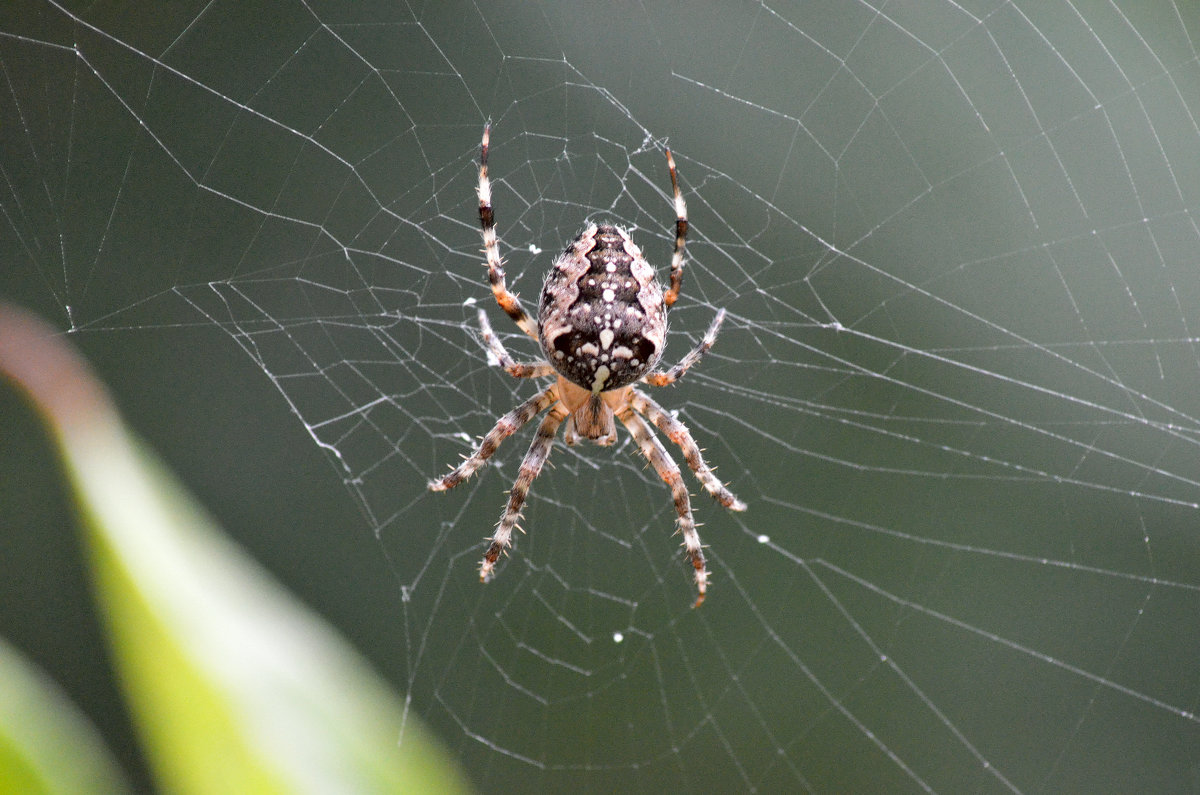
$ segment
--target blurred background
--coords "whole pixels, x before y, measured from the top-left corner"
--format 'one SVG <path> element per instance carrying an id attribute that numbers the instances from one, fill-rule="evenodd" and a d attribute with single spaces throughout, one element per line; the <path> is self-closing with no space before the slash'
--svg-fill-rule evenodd
<path id="1" fill-rule="evenodd" d="M 240 543 L 372 660 L 485 790 L 1022 790 L 1185 790 L 1200 787 L 1200 624 L 1200 396 L 1199 61 L 1200 14 L 1188 3 L 913 2 L 675 3 L 625 9 L 585 3 L 8 3 L 0 13 L 0 296 L 41 313 L 88 356 L 112 390 L 123 414 Z M 663 146 L 674 151 L 692 224 L 683 296 L 672 313 L 666 363 L 687 352 L 721 306 L 729 313 L 713 352 L 679 384 L 653 395 L 685 422 L 750 510 L 734 517 L 699 492 L 693 500 L 714 578 L 706 605 L 695 612 L 668 492 L 630 446 L 556 448 L 533 492 L 516 548 L 494 582 L 481 587 L 474 570 L 532 432 L 517 435 L 472 482 L 435 496 L 424 488 L 534 387 L 490 367 L 473 319 L 480 305 L 519 358 L 537 355 L 492 302 L 479 249 L 475 191 L 480 131 L 491 119 L 493 196 L 510 282 L 531 304 L 553 257 L 589 218 L 624 223 L 664 273 L 674 232 Z M 0 632 L 54 677 L 95 723 L 136 783 L 150 782 L 107 660 L 58 466 L 32 411 L 9 389 L 0 389 Z"/>

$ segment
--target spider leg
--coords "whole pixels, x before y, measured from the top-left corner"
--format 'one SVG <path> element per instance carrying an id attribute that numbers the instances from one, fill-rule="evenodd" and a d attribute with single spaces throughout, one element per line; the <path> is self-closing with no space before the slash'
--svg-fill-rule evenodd
<path id="1" fill-rule="evenodd" d="M 746 504 L 735 496 L 725 485 L 720 482 L 703 458 L 701 450 L 685 425 L 666 411 L 663 407 L 647 395 L 633 388 L 631 392 L 630 405 L 634 411 L 645 416 L 682 451 L 688 466 L 711 496 L 726 508 L 735 511 L 746 511 Z"/>
<path id="2" fill-rule="evenodd" d="M 676 235 L 670 273 L 671 286 L 663 297 L 664 302 L 667 307 L 671 307 L 677 299 L 681 288 L 684 250 L 688 226 L 686 206 L 681 194 L 678 182 L 675 163 L 671 152 L 667 148 L 666 153 L 672 186 L 675 208 L 677 216 L 676 227 Z"/>
<path id="3" fill-rule="evenodd" d="M 553 403 L 558 400 L 556 385 L 552 385 L 541 393 L 521 404 L 501 417 L 493 428 L 486 434 L 476 451 L 451 472 L 441 478 L 431 481 L 427 487 L 432 491 L 444 491 L 454 487 L 468 478 L 484 464 L 495 452 L 501 443 Z"/>
<path id="4" fill-rule="evenodd" d="M 705 600 L 708 580 L 708 576 L 701 544 L 691 509 L 689 497 L 679 468 L 643 419 L 631 409 L 621 412 L 619 417 L 639 446 L 641 452 L 648 460 L 671 491 L 677 514 L 677 524 L 688 559 L 694 570 L 694 578 L 699 593 L 693 607 L 699 607 Z"/>
<path id="5" fill-rule="evenodd" d="M 725 315 L 725 311 L 723 307 L 717 314 L 701 342 L 677 364 L 669 370 L 649 373 L 641 379 L 646 383 L 656 387 L 669 385 L 680 379 L 714 344 Z"/>
<path id="6" fill-rule="evenodd" d="M 514 377 L 521 378 L 537 378 L 555 374 L 553 366 L 547 363 L 518 363 L 509 354 L 493 331 L 484 310 L 480 309 L 478 313 L 478 318 L 484 340 L 490 351 L 504 370 Z"/>
<path id="7" fill-rule="evenodd" d="M 522 307 L 516 294 L 512 293 L 507 289 L 502 261 L 500 256 L 493 209 L 491 202 L 491 189 L 487 163 L 490 134 L 490 123 L 485 125 L 481 146 L 481 152 L 478 191 L 479 205 L 479 214 L 491 288 L 498 304 L 519 327 L 522 331 L 536 340 L 537 336 L 531 320 Z"/>
<path id="8" fill-rule="evenodd" d="M 512 488 L 505 511 L 493 534 L 491 543 L 480 566 L 480 581 L 487 582 L 492 576 L 494 566 L 500 555 L 510 546 L 512 530 L 518 521 L 526 498 L 533 481 L 537 477 L 549 455 L 555 435 L 559 426 L 567 416 L 567 412 L 560 406 L 555 406 L 543 419 L 520 467 L 518 476 Z"/>

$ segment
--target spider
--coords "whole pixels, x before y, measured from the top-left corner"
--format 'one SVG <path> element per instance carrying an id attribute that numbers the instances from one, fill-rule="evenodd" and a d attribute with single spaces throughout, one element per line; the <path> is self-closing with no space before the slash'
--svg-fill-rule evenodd
<path id="1" fill-rule="evenodd" d="M 506 553 L 530 488 L 547 459 L 559 426 L 565 421 L 564 441 L 573 446 L 581 437 L 603 446 L 616 442 L 615 419 L 621 421 L 657 473 L 670 488 L 687 557 L 693 569 L 698 595 L 693 607 L 701 606 L 706 596 L 708 572 L 681 470 L 648 426 L 648 420 L 681 449 L 687 464 L 705 489 L 725 508 L 742 512 L 747 506 L 717 479 L 686 426 L 633 384 L 664 386 L 677 382 L 713 345 L 726 312 L 719 310 L 699 345 L 669 370 L 654 370 L 664 348 L 668 310 L 680 294 L 688 220 L 671 151 L 666 152 L 677 217 L 669 289 L 664 292 L 653 269 L 625 229 L 614 225 L 590 223 L 566 248 L 545 278 L 535 327 L 514 293 L 508 291 L 497 239 L 488 171 L 489 123 L 482 135 L 478 188 L 479 214 L 490 285 L 497 303 L 525 334 L 539 342 L 545 360 L 531 364 L 514 361 L 492 329 L 482 308 L 477 314 L 484 341 L 501 367 L 514 378 L 555 377 L 555 382 L 501 417 L 474 452 L 448 474 L 428 484 L 431 491 L 447 491 L 470 477 L 492 456 L 503 441 L 548 408 L 525 458 L 480 567 L 480 581 L 489 582 L 499 556 Z"/>

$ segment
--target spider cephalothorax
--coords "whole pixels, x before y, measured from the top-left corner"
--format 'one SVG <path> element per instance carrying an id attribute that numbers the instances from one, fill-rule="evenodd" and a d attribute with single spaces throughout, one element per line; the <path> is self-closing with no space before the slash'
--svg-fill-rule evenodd
<path id="1" fill-rule="evenodd" d="M 481 579 L 487 582 L 500 555 L 507 549 L 530 487 L 546 460 L 559 425 L 566 421 L 565 442 L 573 445 L 581 436 L 603 446 L 616 441 L 615 419 L 625 425 L 641 451 L 671 489 L 684 546 L 693 568 L 700 606 L 706 595 L 708 575 L 687 492 L 679 469 L 646 423 L 647 419 L 681 449 L 689 466 L 708 492 L 725 507 L 739 512 L 747 507 L 715 477 L 687 428 L 647 395 L 632 385 L 638 382 L 661 387 L 677 381 L 713 344 L 725 313 L 720 309 L 700 344 L 668 371 L 654 371 L 665 345 L 667 310 L 679 296 L 688 222 L 671 152 L 667 154 L 677 219 L 670 288 L 664 292 L 652 268 L 624 229 L 610 224 L 590 224 L 560 255 L 547 275 L 541 294 L 536 330 L 514 294 L 507 289 L 496 236 L 487 163 L 490 127 L 485 125 L 481 148 L 478 194 L 480 218 L 491 287 L 498 304 L 524 332 L 539 342 L 546 361 L 531 364 L 514 362 L 492 330 L 482 309 L 478 315 L 484 339 L 501 366 L 511 375 L 522 378 L 557 376 L 555 383 L 500 418 L 473 455 L 447 475 L 428 484 L 435 491 L 450 489 L 472 475 L 495 451 L 501 442 L 543 411 L 549 409 L 521 466 L 504 512 L 480 568 Z"/>

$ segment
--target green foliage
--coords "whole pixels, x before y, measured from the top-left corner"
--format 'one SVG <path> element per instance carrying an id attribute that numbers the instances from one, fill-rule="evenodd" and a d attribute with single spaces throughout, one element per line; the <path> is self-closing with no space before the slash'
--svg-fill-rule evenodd
<path id="1" fill-rule="evenodd" d="M 26 390 L 53 430 L 80 513 L 97 596 L 110 638 L 113 658 L 158 785 L 172 792 L 458 792 L 467 789 L 443 751 L 426 736 L 404 703 L 347 644 L 229 541 L 153 456 L 126 432 L 102 389 L 71 350 L 28 317 L 0 305 L 0 369 Z M 79 790 L 72 782 L 91 781 L 86 791 L 120 791 L 122 781 L 91 731 L 62 698 L 13 696 L 34 693 L 35 674 L 8 675 L 21 667 L 8 654 L 0 694 L 0 781 L 47 793 Z"/>

